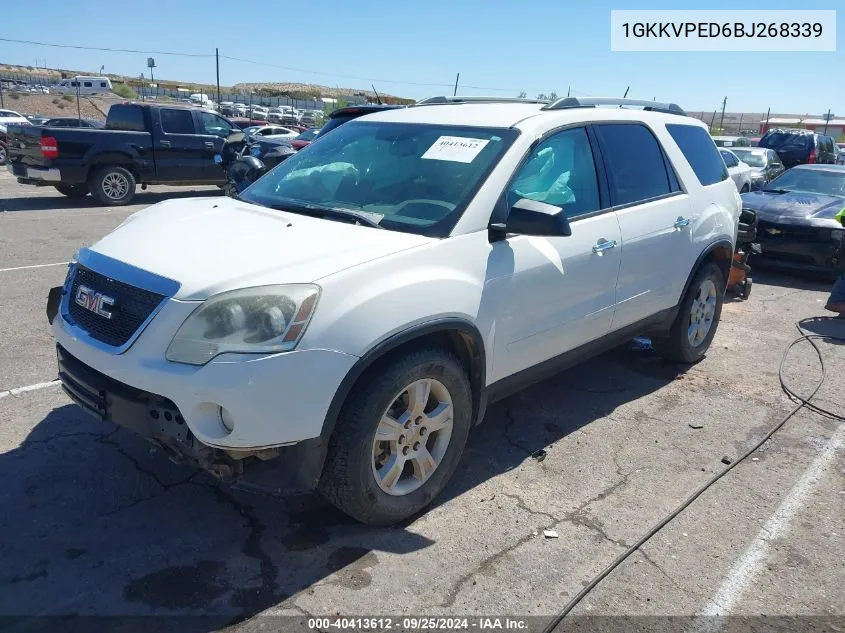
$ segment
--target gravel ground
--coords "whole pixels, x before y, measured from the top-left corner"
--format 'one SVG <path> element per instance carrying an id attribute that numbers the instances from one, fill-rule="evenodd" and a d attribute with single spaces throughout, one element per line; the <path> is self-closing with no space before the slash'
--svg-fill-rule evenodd
<path id="1" fill-rule="evenodd" d="M 307 629 L 310 615 L 415 616 L 509 616 L 538 629 L 593 577 L 698 486 L 722 468 L 721 457 L 735 458 L 794 406 L 779 389 L 778 365 L 802 318 L 808 328 L 845 334 L 845 322 L 828 319 L 822 307 L 829 288 L 810 279 L 759 273 L 749 302 L 728 302 L 712 350 L 700 364 L 687 368 L 661 362 L 646 345 L 631 343 L 526 390 L 491 408 L 484 423 L 473 431 L 461 466 L 436 506 L 399 528 L 375 529 L 357 525 L 313 496 L 277 498 L 220 487 L 192 469 L 175 465 L 138 438 L 86 416 L 54 386 L 39 385 L 56 379 L 55 354 L 44 311 L 47 288 L 62 283 L 65 263 L 77 248 L 94 241 L 137 209 L 171 196 L 219 195 L 218 191 L 152 187 L 131 207 L 110 209 L 64 198 L 53 190 L 21 187 L 5 172 L 0 174 L 0 477 L 0 622 L 13 630 L 68 630 L 74 621 L 60 616 L 98 616 L 97 620 L 78 620 L 94 631 L 116 622 L 125 630 L 269 630 L 287 625 Z M 839 422 L 802 410 L 764 447 L 720 481 L 609 576 L 574 609 L 567 630 L 622 630 L 623 623 L 685 631 L 691 615 L 770 616 L 764 622 L 789 631 L 845 625 L 845 431 Z M 845 364 L 843 346 L 821 343 L 829 376 L 817 402 L 842 411 L 841 382 Z M 786 376 L 797 390 L 807 392 L 820 375 L 808 344 L 793 352 Z M 751 630 L 763 620 L 710 619 L 707 630 Z M 162 618 L 107 620 L 102 616 L 158 616 Z M 530 457 L 539 448 L 548 451 L 542 462 Z M 555 530 L 559 538 L 544 538 L 543 529 Z M 7 391 L 35 385 L 32 391 Z"/>

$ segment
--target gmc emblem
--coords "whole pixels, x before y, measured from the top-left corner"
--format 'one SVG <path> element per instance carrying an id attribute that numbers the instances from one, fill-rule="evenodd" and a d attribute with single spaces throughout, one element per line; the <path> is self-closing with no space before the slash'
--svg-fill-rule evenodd
<path id="1" fill-rule="evenodd" d="M 107 319 L 112 319 L 112 312 L 105 309 L 114 305 L 114 299 L 81 284 L 76 291 L 75 300 L 76 304 L 94 313 Z"/>

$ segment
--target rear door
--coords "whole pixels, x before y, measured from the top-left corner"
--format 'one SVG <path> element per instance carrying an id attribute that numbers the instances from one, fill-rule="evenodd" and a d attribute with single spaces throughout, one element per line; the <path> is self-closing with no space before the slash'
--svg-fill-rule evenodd
<path id="1" fill-rule="evenodd" d="M 158 121 L 154 121 L 158 133 L 154 135 L 157 180 L 161 182 L 197 181 L 204 180 L 205 164 L 210 159 L 206 156 L 213 153 L 213 148 L 204 147 L 205 139 L 197 133 L 193 112 L 189 109 L 175 108 L 160 108 L 151 110 L 158 113 Z"/>
<path id="2" fill-rule="evenodd" d="M 690 197 L 681 188 L 675 172 L 652 130 L 641 122 L 594 124 L 608 178 L 611 204 L 616 213 L 621 231 L 621 264 L 618 278 L 616 305 L 611 328 L 615 330 L 637 322 L 675 305 L 686 277 L 677 272 L 691 270 L 693 256 L 690 230 L 700 210 L 691 206 Z"/>

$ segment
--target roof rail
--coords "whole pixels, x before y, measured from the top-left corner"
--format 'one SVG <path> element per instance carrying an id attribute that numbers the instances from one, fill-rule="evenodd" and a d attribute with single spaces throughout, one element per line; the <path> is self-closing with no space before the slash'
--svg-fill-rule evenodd
<path id="1" fill-rule="evenodd" d="M 640 107 L 645 110 L 687 116 L 686 112 L 677 104 L 652 101 L 617 98 L 586 98 L 566 97 L 558 100 L 543 107 L 542 110 L 558 110 L 576 108 L 605 106 L 634 107 Z"/>
<path id="2" fill-rule="evenodd" d="M 449 104 L 474 103 L 514 103 L 537 104 L 550 104 L 550 100 L 513 97 L 479 96 L 433 96 L 418 101 L 411 105 L 426 105 Z"/>

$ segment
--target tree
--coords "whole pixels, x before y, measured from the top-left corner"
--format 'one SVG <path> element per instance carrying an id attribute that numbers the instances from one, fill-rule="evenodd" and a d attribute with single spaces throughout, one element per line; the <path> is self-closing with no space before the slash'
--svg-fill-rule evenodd
<path id="1" fill-rule="evenodd" d="M 549 99 L 553 101 L 557 100 L 558 98 L 558 96 L 556 92 L 554 91 L 552 91 L 548 96 Z"/>
<path id="2" fill-rule="evenodd" d="M 543 93 L 539 93 L 536 98 L 539 100 L 546 100 L 548 99 L 547 95 Z"/>
<path id="3" fill-rule="evenodd" d="M 518 98 L 523 99 L 527 97 L 527 95 L 526 91 L 521 91 L 518 96 Z"/>

